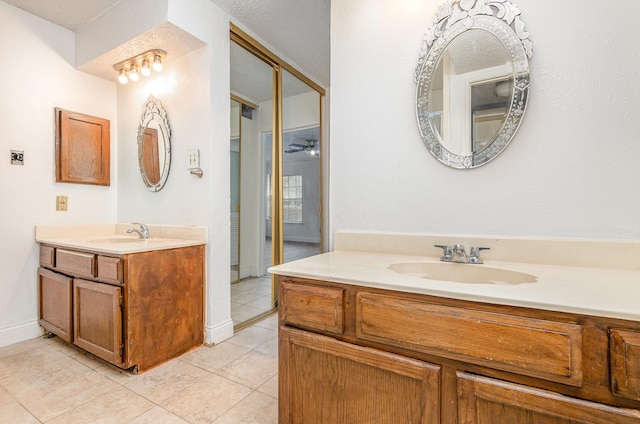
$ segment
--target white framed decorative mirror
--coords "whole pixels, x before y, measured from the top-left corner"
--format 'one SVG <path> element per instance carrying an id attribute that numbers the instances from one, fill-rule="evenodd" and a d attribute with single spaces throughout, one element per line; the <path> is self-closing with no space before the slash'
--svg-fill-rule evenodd
<path id="1" fill-rule="evenodd" d="M 150 94 L 144 105 L 138 128 L 137 145 L 138 143 L 138 158 L 141 176 L 145 185 L 153 192 L 160 191 L 164 186 L 167 180 L 169 174 L 171 159 L 171 133 L 167 113 L 160 100 Z"/>
<path id="2" fill-rule="evenodd" d="M 462 169 L 474 168 L 486 164 L 500 154 L 513 138 L 522 121 L 526 108 L 530 81 L 528 60 L 532 55 L 532 44 L 521 17 L 521 12 L 515 4 L 505 0 L 450 0 L 438 7 L 434 22 L 425 35 L 423 45 L 415 72 L 416 90 L 416 114 L 421 137 L 429 150 L 439 161 L 450 167 Z"/>

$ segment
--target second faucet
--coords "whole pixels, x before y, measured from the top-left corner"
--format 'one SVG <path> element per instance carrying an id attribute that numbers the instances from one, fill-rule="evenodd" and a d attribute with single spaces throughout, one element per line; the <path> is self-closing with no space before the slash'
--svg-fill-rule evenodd
<path id="1" fill-rule="evenodd" d="M 459 244 L 454 244 L 453 246 L 443 245 L 433 245 L 443 250 L 443 254 L 440 260 L 445 262 L 449 262 L 473 264 L 482 264 L 483 262 L 479 255 L 481 250 L 490 250 L 486 247 L 471 247 L 468 256 L 463 245 Z"/>

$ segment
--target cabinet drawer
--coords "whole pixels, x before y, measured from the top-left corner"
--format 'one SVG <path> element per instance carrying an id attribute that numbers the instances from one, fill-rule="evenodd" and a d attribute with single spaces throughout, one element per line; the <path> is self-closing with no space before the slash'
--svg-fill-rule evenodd
<path id="1" fill-rule="evenodd" d="M 614 395 L 636 400 L 640 400 L 640 332 L 614 329 L 610 331 L 610 348 L 611 370 L 611 390 Z"/>
<path id="2" fill-rule="evenodd" d="M 493 368 L 576 386 L 582 386 L 582 328 L 578 325 L 433 304 L 420 301 L 365 292 L 359 292 L 356 301 L 356 336 L 361 339 L 378 342 L 475 364 L 489 366 Z"/>
<path id="3" fill-rule="evenodd" d="M 56 257 L 56 269 L 62 272 L 77 276 L 89 277 L 93 278 L 95 277 L 96 263 L 96 255 L 94 254 L 61 249 L 56 249 L 55 259 Z"/>
<path id="4" fill-rule="evenodd" d="M 337 333 L 344 333 L 344 288 L 322 287 L 304 284 L 288 283 L 281 283 L 281 316 L 284 322 L 294 325 Z"/>
<path id="5" fill-rule="evenodd" d="M 40 245 L 40 258 L 39 260 L 40 266 L 51 268 L 55 267 L 55 248 L 50 246 Z"/>
<path id="6" fill-rule="evenodd" d="M 123 284 L 123 260 L 120 258 L 108 257 L 99 255 L 97 258 L 97 278 L 102 281 L 117 284 Z"/>

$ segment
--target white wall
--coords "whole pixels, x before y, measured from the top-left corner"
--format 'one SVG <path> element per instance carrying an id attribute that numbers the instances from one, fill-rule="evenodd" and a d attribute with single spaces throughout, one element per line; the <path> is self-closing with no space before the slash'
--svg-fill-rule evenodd
<path id="1" fill-rule="evenodd" d="M 640 132 L 640 55 L 637 32 L 640 1 L 618 0 L 613 7 L 604 7 L 601 1 L 516 0 L 535 48 L 530 64 L 532 82 L 526 116 L 512 144 L 494 161 L 474 170 L 449 169 L 432 157 L 420 139 L 415 117 L 413 73 L 424 33 L 432 22 L 439 0 L 400 0 L 393 2 L 378 0 L 332 1 L 331 68 L 331 167 L 330 172 L 331 232 L 344 229 L 429 233 L 640 239 L 640 144 L 637 139 Z"/>
<path id="2" fill-rule="evenodd" d="M 0 194 L 2 209 L 0 216 L 0 340 L 2 346 L 39 335 L 37 286 L 38 250 L 34 237 L 34 225 L 114 222 L 117 214 L 117 155 L 118 149 L 116 103 L 116 88 L 114 83 L 74 70 L 74 33 L 1 2 L 0 3 L 0 54 L 2 61 L 0 68 L 0 126 L 2 130 L 0 156 Z M 111 186 L 106 187 L 55 182 L 55 140 L 54 107 L 62 108 L 111 120 Z M 10 164 L 10 149 L 25 150 L 25 166 L 16 166 Z M 68 195 L 68 212 L 55 212 L 55 195 Z"/>
<path id="3" fill-rule="evenodd" d="M 175 59 L 167 58 L 163 72 L 138 83 L 118 87 L 118 99 L 119 135 L 122 139 L 118 160 L 120 165 L 118 198 L 119 202 L 118 217 L 119 222 L 139 220 L 143 222 L 182 225 L 201 225 L 208 226 L 205 342 L 217 343 L 233 335 L 233 325 L 230 315 L 230 278 L 229 153 L 230 122 L 229 59 L 229 16 L 208 0 L 169 0 L 168 21 L 205 42 L 207 46 Z M 145 187 L 139 174 L 136 138 L 141 109 L 149 94 L 159 98 L 167 111 L 172 133 L 172 160 L 170 173 L 165 188 L 154 194 Z M 201 180 L 186 170 L 186 151 L 198 148 L 204 176 Z"/>
<path id="4" fill-rule="evenodd" d="M 119 169 L 119 188 L 118 192 L 119 208 L 118 219 L 122 222 L 142 221 L 146 223 L 188 225 L 207 225 L 207 218 L 210 213 L 207 200 L 207 192 L 211 183 L 211 176 L 207 172 L 201 180 L 190 174 L 186 167 L 186 150 L 199 149 L 201 157 L 201 165 L 208 167 L 210 152 L 208 121 L 209 117 L 209 83 L 206 77 L 209 66 L 208 49 L 204 47 L 179 58 L 164 62 L 164 70 L 138 82 L 118 86 L 118 111 L 120 148 L 118 157 Z M 167 114 L 171 131 L 171 163 L 168 180 L 160 192 L 152 192 L 144 184 L 139 171 L 137 140 L 138 126 L 143 107 L 150 94 L 160 100 Z"/>
<path id="5" fill-rule="evenodd" d="M 209 0 L 164 0 L 154 3 L 154 14 L 142 13 L 151 0 L 136 0 L 115 6 L 78 35 L 0 2 L 0 50 L 4 65 L 0 67 L 0 125 L 3 129 L 6 161 L 0 161 L 0 192 L 8 205 L 1 214 L 3 240 L 0 253 L 0 346 L 34 337 L 41 331 L 37 323 L 37 281 L 38 253 L 33 230 L 35 224 L 92 223 L 142 221 L 146 223 L 200 225 L 208 226 L 205 339 L 210 343 L 220 342 L 234 334 L 230 317 L 229 188 L 229 16 Z M 55 106 L 111 119 L 111 187 L 55 183 L 53 110 Z M 75 70 L 72 64 L 83 64 L 166 20 L 203 41 L 207 46 L 180 57 L 167 59 L 163 73 L 148 81 L 124 87 Z M 136 134 L 142 106 L 150 92 L 161 99 L 168 112 L 172 133 L 173 160 L 169 178 L 162 192 L 152 193 L 144 187 L 138 172 Z M 200 180 L 185 170 L 185 154 L 187 149 L 199 149 L 204 177 Z M 10 148 L 26 150 L 25 167 L 10 166 L 8 158 Z M 55 196 L 60 194 L 69 196 L 69 212 L 55 212 Z M 144 23 L 130 17 L 144 14 Z M 120 28 L 115 33 L 103 28 Z"/>
<path id="6" fill-rule="evenodd" d="M 34 238 L 34 224 L 127 222 L 132 220 L 162 224 L 202 225 L 208 227 L 205 338 L 213 344 L 233 335 L 233 326 L 230 316 L 229 261 L 229 16 L 208 0 L 167 0 L 162 3 L 165 12 L 152 15 L 158 25 L 167 20 L 205 42 L 206 46 L 181 57 L 166 60 L 164 72 L 146 81 L 127 87 L 74 70 L 77 35 L 0 2 L 0 50 L 5 64 L 0 69 L 0 123 L 4 132 L 6 162 L 0 160 L 0 191 L 9 206 L 2 211 L 3 242 L 0 248 L 0 346 L 39 335 L 37 287 L 38 250 Z M 55 183 L 54 106 L 111 119 L 111 187 Z M 150 92 L 162 100 L 168 112 L 172 131 L 173 162 L 167 184 L 161 192 L 154 194 L 145 188 L 139 175 L 136 136 L 142 106 Z M 81 57 L 107 51 L 119 35 L 105 31 L 95 45 L 90 42 L 94 34 L 84 34 L 78 43 Z M 131 20 L 120 18 L 128 13 L 129 3 L 114 8 L 94 23 L 98 26 L 120 27 Z M 185 153 L 189 149 L 199 149 L 204 176 L 200 180 L 186 171 Z M 9 166 L 9 152 L 12 148 L 25 150 L 26 166 Z M 55 195 L 69 196 L 69 212 L 55 212 Z M 136 0 L 138 6 L 146 5 L 149 0 Z M 146 22 L 144 28 L 151 27 L 154 22 Z"/>

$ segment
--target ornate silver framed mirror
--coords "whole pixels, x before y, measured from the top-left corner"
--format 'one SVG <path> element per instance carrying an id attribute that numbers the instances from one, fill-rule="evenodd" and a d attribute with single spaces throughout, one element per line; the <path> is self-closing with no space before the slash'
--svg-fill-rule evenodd
<path id="1" fill-rule="evenodd" d="M 168 120 L 167 114 L 160 100 L 156 98 L 150 94 L 144 105 L 138 128 L 137 145 L 138 143 L 138 157 L 140 172 L 144 183 L 151 191 L 156 192 L 161 190 L 165 184 L 169 174 L 171 159 L 171 141 L 170 143 L 171 132 Z"/>
<path id="2" fill-rule="evenodd" d="M 526 106 L 530 81 L 528 60 L 532 55 L 532 45 L 517 5 L 505 0 L 450 0 L 439 6 L 433 24 L 425 34 L 423 45 L 415 72 L 416 90 L 416 114 L 421 137 L 429 150 L 439 161 L 453 168 L 468 169 L 486 164 L 502 152 L 513 138 L 523 118 Z"/>

